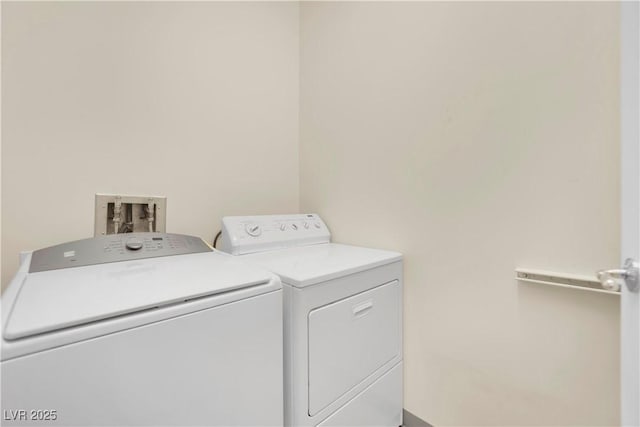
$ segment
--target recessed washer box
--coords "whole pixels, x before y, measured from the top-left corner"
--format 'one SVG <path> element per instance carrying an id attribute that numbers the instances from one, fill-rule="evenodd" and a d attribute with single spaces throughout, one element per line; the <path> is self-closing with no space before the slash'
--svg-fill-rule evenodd
<path id="1" fill-rule="evenodd" d="M 166 196 L 142 196 L 107 194 L 96 193 L 95 198 L 95 213 L 94 236 L 136 232 L 166 232 Z"/>

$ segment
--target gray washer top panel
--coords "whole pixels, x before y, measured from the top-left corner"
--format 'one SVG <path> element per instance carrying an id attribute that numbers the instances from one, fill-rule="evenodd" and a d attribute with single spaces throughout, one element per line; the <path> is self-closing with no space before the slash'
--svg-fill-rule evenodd
<path id="1" fill-rule="evenodd" d="M 207 252 L 212 252 L 211 248 L 198 237 L 177 234 L 159 233 L 126 233 L 96 237 L 70 242 L 34 251 L 32 255 L 29 273 L 108 263 L 159 257 Z"/>

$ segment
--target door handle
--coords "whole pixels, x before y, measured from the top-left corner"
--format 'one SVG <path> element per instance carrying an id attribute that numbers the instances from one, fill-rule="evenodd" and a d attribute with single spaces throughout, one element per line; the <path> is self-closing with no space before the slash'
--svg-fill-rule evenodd
<path id="1" fill-rule="evenodd" d="M 356 317 L 362 316 L 363 315 L 373 308 L 373 301 L 370 300 L 363 303 L 357 305 L 352 308 L 353 315 Z"/>
<path id="2" fill-rule="evenodd" d="M 612 291 L 619 291 L 620 287 L 619 280 L 624 281 L 629 291 L 636 292 L 639 290 L 639 272 L 638 263 L 631 258 L 625 260 L 623 268 L 619 269 L 601 270 L 597 272 L 598 279 L 604 289 Z"/>

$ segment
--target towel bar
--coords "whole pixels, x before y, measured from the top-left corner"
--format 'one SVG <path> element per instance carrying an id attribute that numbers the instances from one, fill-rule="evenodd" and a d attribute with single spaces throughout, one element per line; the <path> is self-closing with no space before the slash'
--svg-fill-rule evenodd
<path id="1" fill-rule="evenodd" d="M 621 295 L 619 291 L 612 291 L 603 289 L 600 282 L 594 277 L 583 275 L 578 275 L 522 268 L 517 268 L 515 271 L 517 281 L 522 282 L 542 284 L 580 290 L 617 295 Z"/>

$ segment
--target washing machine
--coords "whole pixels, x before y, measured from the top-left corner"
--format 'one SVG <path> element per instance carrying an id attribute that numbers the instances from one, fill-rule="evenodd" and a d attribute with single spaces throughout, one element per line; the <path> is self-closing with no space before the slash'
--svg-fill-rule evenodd
<path id="1" fill-rule="evenodd" d="M 247 262 L 270 270 L 282 278 L 284 295 L 285 426 L 398 426 L 402 424 L 403 393 L 402 310 L 402 257 L 400 253 L 333 243 L 328 228 L 317 214 L 225 217 L 222 222 L 221 249 Z"/>
<path id="2" fill-rule="evenodd" d="M 282 288 L 279 278 L 266 270 L 213 250 L 199 238 L 183 235 L 155 233 L 133 233 L 104 236 L 62 244 L 24 255 L 20 269 L 2 297 L 1 397 L 3 425 L 151 426 L 283 425 L 283 383 Z"/>

